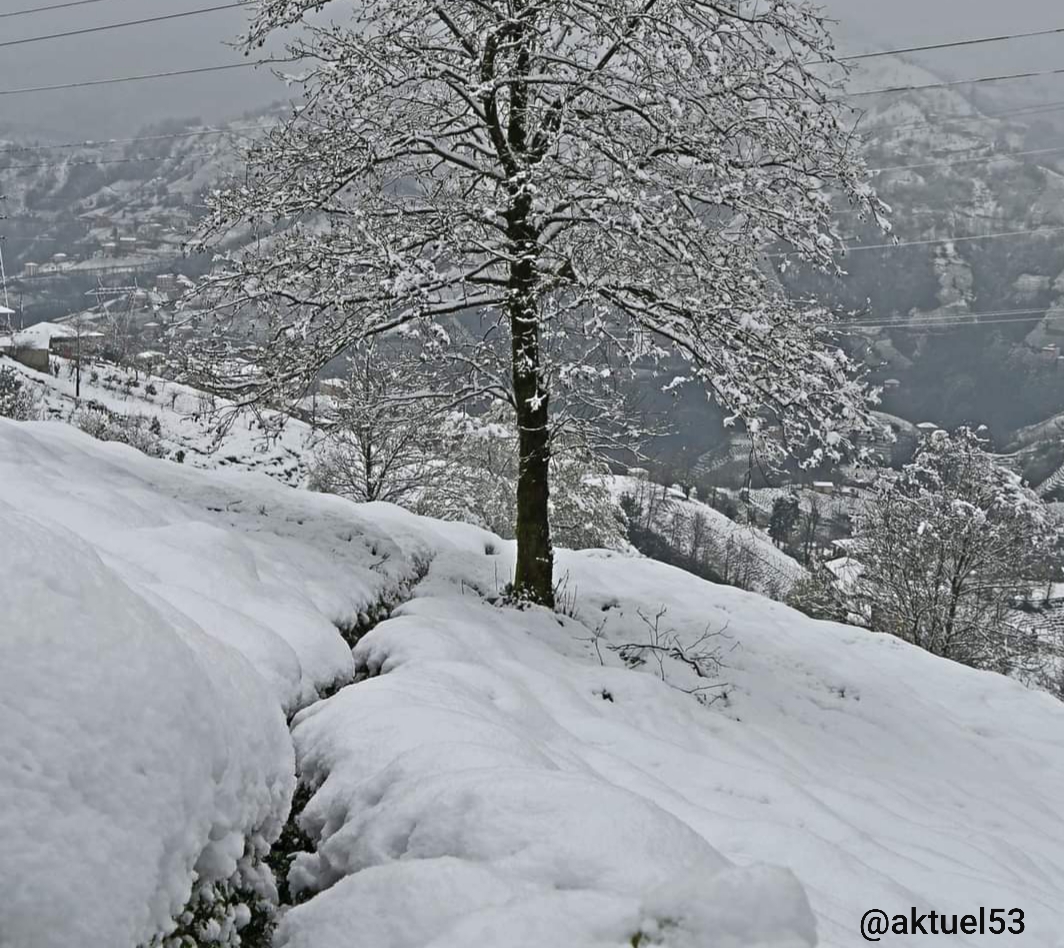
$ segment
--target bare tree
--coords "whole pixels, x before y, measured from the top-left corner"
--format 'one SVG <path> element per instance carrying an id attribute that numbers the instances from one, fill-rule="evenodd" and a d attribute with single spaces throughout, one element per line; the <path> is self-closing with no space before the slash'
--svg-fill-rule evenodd
<path id="1" fill-rule="evenodd" d="M 799 532 L 803 563 L 807 566 L 811 565 L 817 539 L 817 532 L 822 519 L 822 513 L 818 499 L 812 495 L 807 509 L 802 512 L 799 522 Z"/>
<path id="2" fill-rule="evenodd" d="M 370 338 L 355 346 L 346 358 L 346 373 L 337 391 L 330 395 L 318 421 L 325 426 L 325 436 L 311 465 L 311 486 L 320 491 L 339 494 L 359 502 L 385 501 L 412 507 L 435 480 L 446 477 L 448 443 L 440 427 L 447 400 L 434 388 L 433 380 L 420 371 L 420 363 L 401 347 L 389 344 L 387 340 Z"/>
<path id="3" fill-rule="evenodd" d="M 701 383 L 733 417 L 754 431 L 775 415 L 788 445 L 800 447 L 813 464 L 840 452 L 863 411 L 863 390 L 847 357 L 820 338 L 826 315 L 786 296 L 764 257 L 772 247 L 833 273 L 839 238 L 831 219 L 833 194 L 880 221 L 882 208 L 863 178 L 854 138 L 846 131 L 826 19 L 805 0 L 778 0 L 765 4 L 703 0 L 363 0 L 345 22 L 329 21 L 323 0 L 258 0 L 247 48 L 293 29 L 289 50 L 306 93 L 290 120 L 251 150 L 246 178 L 212 196 L 202 241 L 220 244 L 237 232 L 257 238 L 207 282 L 236 310 L 253 306 L 269 327 L 257 371 L 216 382 L 238 406 L 297 398 L 318 368 L 361 339 L 402 329 L 421 333 L 425 346 L 468 367 L 469 389 L 505 399 L 515 413 L 519 438 L 515 593 L 545 604 L 553 598 L 548 482 L 552 425 L 583 418 L 611 403 L 607 387 L 634 362 L 652 365 L 678 353 L 687 366 L 664 384 Z"/>

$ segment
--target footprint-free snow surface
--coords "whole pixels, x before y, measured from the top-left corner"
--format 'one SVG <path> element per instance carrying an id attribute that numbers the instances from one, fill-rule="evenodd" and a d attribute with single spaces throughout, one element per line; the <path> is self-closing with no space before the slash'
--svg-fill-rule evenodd
<path id="1" fill-rule="evenodd" d="M 296 906 L 285 910 L 273 940 L 279 948 L 585 948 L 858 945 L 863 912 L 978 914 L 980 907 L 1024 910 L 1027 931 L 1016 939 L 957 935 L 953 944 L 1064 946 L 1064 705 L 999 676 L 971 671 L 863 630 L 812 621 L 780 605 L 644 560 L 600 552 L 558 554 L 568 615 L 504 608 L 496 603 L 512 565 L 512 545 L 471 527 L 420 519 L 388 505 L 360 506 L 287 488 L 261 475 L 195 471 L 90 438 L 62 424 L 0 422 L 0 946 L 133 948 L 166 931 L 199 877 L 225 879 L 246 847 L 275 838 L 288 812 L 296 772 L 314 794 L 299 817 L 312 849 L 296 857 L 287 881 Z M 350 651 L 337 629 L 355 629 L 381 601 L 391 612 Z M 888 934 L 883 944 L 916 942 Z"/>

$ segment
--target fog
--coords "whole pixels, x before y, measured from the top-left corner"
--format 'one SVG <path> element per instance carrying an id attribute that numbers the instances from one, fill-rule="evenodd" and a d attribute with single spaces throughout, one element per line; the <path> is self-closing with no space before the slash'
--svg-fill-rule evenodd
<path id="1" fill-rule="evenodd" d="M 221 73 L 13 96 L 0 96 L 0 128 L 49 137 L 120 135 L 157 120 L 196 116 L 215 122 L 284 97 L 285 89 L 266 70 L 240 69 Z M 0 89 L 5 90 L 140 73 L 201 67 L 241 61 L 241 53 L 227 46 L 239 32 L 249 13 L 240 9 L 38 43 L 0 47 Z M 1064 12 L 1055 0 L 827 0 L 827 9 L 839 22 L 837 33 L 843 51 L 870 50 L 994 34 L 1064 27 Z M 104 0 L 79 7 L 31 15 L 0 18 L 0 42 L 216 5 L 224 0 Z M 953 78 L 1060 67 L 1064 62 L 1063 35 L 924 54 L 912 58 L 915 62 Z M 986 94 L 1031 99 L 1064 98 L 1063 77 L 1045 81 L 999 84 Z M 56 0 L 0 0 L 0 14 L 47 4 Z"/>

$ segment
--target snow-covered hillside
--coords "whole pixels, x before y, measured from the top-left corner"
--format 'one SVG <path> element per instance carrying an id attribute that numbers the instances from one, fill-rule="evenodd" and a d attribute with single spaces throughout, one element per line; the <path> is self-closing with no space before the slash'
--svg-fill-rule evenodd
<path id="1" fill-rule="evenodd" d="M 981 905 L 1025 910 L 1025 946 L 1060 946 L 1064 881 L 1064 705 L 1003 678 L 970 670 L 859 629 L 814 622 L 778 604 L 652 562 L 604 552 L 560 553 L 558 566 L 576 593 L 571 615 L 503 607 L 497 597 L 512 565 L 512 545 L 473 527 L 426 520 L 387 505 L 361 506 L 288 488 L 260 474 L 197 471 L 91 439 L 68 425 L 0 421 L 0 944 L 5 948 L 144 945 L 187 900 L 194 878 L 239 879 L 265 898 L 277 895 L 257 858 L 280 829 L 292 790 L 292 766 L 313 794 L 299 818 L 311 849 L 296 856 L 287 882 L 298 905 L 285 911 L 274 940 L 280 948 L 529 948 L 552 944 L 579 948 L 855 945 L 864 911 L 977 913 Z M 378 622 L 351 653 L 340 634 Z M 999 938 L 960 935 L 957 945 L 999 944 Z M 247 916 L 238 906 L 226 917 L 231 929 Z"/>
<path id="2" fill-rule="evenodd" d="M 38 404 L 41 416 L 77 425 L 86 412 L 106 412 L 116 419 L 139 423 L 145 430 L 157 422 L 155 442 L 160 455 L 189 466 L 210 469 L 230 467 L 242 470 L 262 472 L 295 487 L 305 482 L 307 450 L 313 438 L 310 426 L 294 418 L 286 418 L 283 428 L 267 432 L 254 417 L 244 416 L 221 431 L 212 412 L 224 404 L 192 387 L 157 376 L 99 361 L 88 363 L 82 372 L 80 400 L 75 398 L 76 387 L 73 361 L 53 357 L 52 362 L 60 369 L 57 375 L 42 373 L 0 356 L 0 367 L 19 373 Z"/>
<path id="3" fill-rule="evenodd" d="M 635 515 L 644 526 L 665 540 L 674 552 L 687 554 L 689 561 L 702 560 L 731 584 L 780 600 L 784 599 L 793 587 L 808 572 L 800 563 L 775 546 L 764 530 L 738 523 L 710 505 L 695 498 L 685 497 L 681 489 L 674 487 L 665 488 L 642 477 L 614 476 L 608 480 L 609 490 L 619 504 L 626 497 L 633 499 L 639 507 Z"/>

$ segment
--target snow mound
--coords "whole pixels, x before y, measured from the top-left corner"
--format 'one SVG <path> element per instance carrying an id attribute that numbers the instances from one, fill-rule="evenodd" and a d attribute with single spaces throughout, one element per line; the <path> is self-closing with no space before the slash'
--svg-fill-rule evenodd
<path id="1" fill-rule="evenodd" d="M 219 473 L 211 477 L 116 444 L 102 444 L 66 425 L 0 421 L 0 876 L 0 947 L 55 948 L 85 944 L 131 948 L 164 931 L 187 902 L 194 881 L 227 880 L 246 850 L 261 854 L 283 826 L 294 786 L 294 756 L 283 713 L 314 700 L 322 689 L 350 678 L 355 667 L 337 626 L 357 624 L 359 613 L 400 589 L 430 545 L 431 529 L 381 531 L 348 503 L 293 491 L 261 475 Z M 378 519 L 402 519 L 402 512 L 386 509 Z"/>
<path id="2" fill-rule="evenodd" d="M 281 830 L 294 784 L 292 750 L 279 706 L 260 678 L 241 657 L 190 626 L 176 627 L 109 569 L 88 545 L 65 529 L 22 514 L 0 500 L 0 602 L 4 603 L 0 644 L 0 826 L 0 943 L 6 948 L 68 948 L 71 944 L 134 946 L 165 930 L 189 898 L 194 872 L 207 881 L 229 879 L 248 845 L 263 849 Z"/>
<path id="3" fill-rule="evenodd" d="M 703 582 L 675 569 L 606 552 L 559 553 L 558 569 L 569 576 L 577 605 L 574 618 L 493 607 L 492 577 L 509 565 L 440 551 L 418 593 L 359 643 L 354 655 L 366 680 L 296 715 L 293 731 L 302 778 L 317 790 L 301 817 L 316 851 L 298 857 L 289 881 L 310 900 L 288 913 L 278 935 L 281 948 L 328 948 L 372 915 L 372 943 L 390 948 L 475 944 L 520 948 L 537 944 L 702 946 L 706 945 L 853 945 L 865 910 L 971 912 L 970 906 L 1023 906 L 1031 944 L 1058 947 L 1064 865 L 1064 822 L 1057 801 L 1064 778 L 1064 707 L 999 676 L 972 671 L 868 631 L 818 622 L 755 595 Z M 709 684 L 682 661 L 645 654 L 641 675 L 620 660 L 624 646 L 649 642 L 655 633 L 664 641 L 713 643 L 722 664 Z M 986 938 L 957 936 L 959 945 L 987 944 Z M 394 917 L 394 903 L 418 907 Z"/>
<path id="4" fill-rule="evenodd" d="M 562 726 L 538 709 L 536 697 L 507 678 L 442 656 L 423 669 L 417 661 L 352 688 L 300 714 L 295 730 L 304 778 L 322 785 L 303 815 L 303 826 L 321 841 L 316 852 L 299 857 L 288 879 L 298 891 L 322 892 L 287 915 L 277 938 L 281 948 L 343 945 L 342 934 L 357 926 L 374 948 L 449 948 L 475 944 L 519 948 L 558 943 L 574 948 L 641 943 L 687 948 L 699 946 L 806 946 L 815 944 L 815 923 L 804 894 L 791 872 L 763 867 L 737 870 L 689 826 L 646 796 L 613 786 L 580 759 L 589 750 L 575 741 L 566 749 Z M 411 636 L 434 639 L 443 652 L 471 615 L 457 607 L 444 628 L 438 621 L 439 601 L 418 600 L 390 623 L 388 635 L 372 633 L 355 654 L 374 665 Z M 529 684 L 538 684 L 542 671 L 528 671 Z M 424 617 L 424 628 L 407 620 Z"/>
<path id="5" fill-rule="evenodd" d="M 96 442 L 70 426 L 44 423 L 16 424 L 0 420 L 0 480 L 23 512 L 39 521 L 60 525 L 91 544 L 105 564 L 176 623 L 191 623 L 245 655 L 272 686 L 285 710 L 294 710 L 334 683 L 348 680 L 354 671 L 351 656 L 336 628 L 357 624 L 359 614 L 381 599 L 394 597 L 399 587 L 416 572 L 415 561 L 431 549 L 431 542 L 414 534 L 380 529 L 370 512 L 335 498 L 294 491 L 260 475 L 224 471 L 210 477 L 176 464 L 151 459 L 124 445 Z"/>

